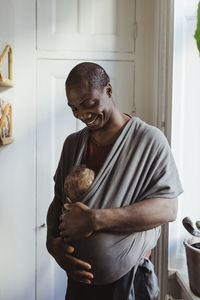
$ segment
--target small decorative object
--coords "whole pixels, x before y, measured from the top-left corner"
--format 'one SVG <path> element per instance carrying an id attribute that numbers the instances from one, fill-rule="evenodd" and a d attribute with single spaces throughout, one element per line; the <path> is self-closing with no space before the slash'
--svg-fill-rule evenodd
<path id="1" fill-rule="evenodd" d="M 190 288 L 194 294 L 200 297 L 200 233 L 199 229 L 200 221 L 196 221 L 196 225 L 197 229 L 193 226 L 193 223 L 189 217 L 185 217 L 182 222 L 187 231 L 193 236 L 189 238 L 184 240 L 184 244 L 186 252 L 187 263 L 189 280 Z"/>
<path id="2" fill-rule="evenodd" d="M 6 102 L 2 99 L 0 99 L 0 144 L 4 145 L 9 143 L 13 142 L 12 135 L 12 109 L 11 104 Z"/>
<path id="3" fill-rule="evenodd" d="M 10 45 L 4 45 L 3 42 L 0 41 L 0 86 L 7 87 L 11 87 L 13 86 L 12 77 L 12 49 Z"/>

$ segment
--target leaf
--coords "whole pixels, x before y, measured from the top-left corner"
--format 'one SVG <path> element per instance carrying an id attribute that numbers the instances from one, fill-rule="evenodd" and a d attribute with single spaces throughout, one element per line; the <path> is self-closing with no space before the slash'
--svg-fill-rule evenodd
<path id="1" fill-rule="evenodd" d="M 200 229 L 200 221 L 198 221 L 200 220 L 196 221 L 196 226 L 199 231 Z"/>
<path id="2" fill-rule="evenodd" d="M 197 46 L 200 53 L 200 1 L 198 5 L 197 16 L 197 26 L 196 31 L 194 36 L 195 40 L 196 38 Z"/>

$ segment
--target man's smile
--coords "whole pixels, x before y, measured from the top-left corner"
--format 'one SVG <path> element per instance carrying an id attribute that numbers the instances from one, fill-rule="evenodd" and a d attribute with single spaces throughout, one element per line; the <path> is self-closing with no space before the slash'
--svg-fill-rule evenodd
<path id="1" fill-rule="evenodd" d="M 90 120 L 85 120 L 84 123 L 88 126 L 89 126 L 93 125 L 98 118 L 98 115 L 94 117 Z"/>

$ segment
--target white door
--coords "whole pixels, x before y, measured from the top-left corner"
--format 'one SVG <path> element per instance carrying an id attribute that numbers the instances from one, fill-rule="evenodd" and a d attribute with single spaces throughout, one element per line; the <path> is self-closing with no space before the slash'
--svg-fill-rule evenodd
<path id="1" fill-rule="evenodd" d="M 114 52 L 134 52 L 134 31 L 135 9 L 135 0 L 51 0 L 37 0 L 37 45 L 39 50 L 54 51 L 60 50 L 77 51 L 99 51 L 103 52 L 107 51 Z"/>
<path id="2" fill-rule="evenodd" d="M 48 207 L 53 197 L 53 176 L 55 172 L 64 140 L 69 134 L 83 127 L 81 123 L 74 118 L 70 109 L 67 104 L 64 87 L 64 83 L 67 75 L 72 68 L 81 61 L 55 60 L 38 60 L 38 71 L 37 112 L 37 203 L 37 294 L 37 300 L 63 300 L 66 288 L 66 276 L 64 271 L 60 269 L 48 253 L 45 246 L 46 234 L 46 226 L 44 226 Z M 130 62 L 118 62 L 98 61 L 98 63 L 104 67 L 110 76 L 114 92 L 114 97 L 118 105 L 123 112 L 131 113 L 133 108 L 134 99 L 133 98 L 134 64 Z"/>

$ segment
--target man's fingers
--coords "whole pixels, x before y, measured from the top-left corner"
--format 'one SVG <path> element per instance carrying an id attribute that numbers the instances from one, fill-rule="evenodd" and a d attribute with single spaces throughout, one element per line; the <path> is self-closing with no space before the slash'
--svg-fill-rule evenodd
<path id="1" fill-rule="evenodd" d="M 67 271 L 68 276 L 76 281 L 83 282 L 81 283 L 91 284 L 91 280 L 94 278 L 93 274 L 82 270 L 73 270 L 73 272 L 71 271 Z"/>
<path id="2" fill-rule="evenodd" d="M 69 203 L 72 203 L 71 199 L 68 197 L 66 197 L 66 201 Z M 64 206 L 65 208 L 65 203 Z"/>
<path id="3" fill-rule="evenodd" d="M 72 254 L 74 251 L 74 247 L 73 247 L 69 245 L 65 245 L 65 249 L 67 253 Z"/>
<path id="4" fill-rule="evenodd" d="M 78 269 L 85 269 L 89 270 L 91 269 L 91 265 L 90 264 L 79 259 L 70 255 L 68 255 L 66 254 L 65 256 L 70 263 L 72 265 Z"/>
<path id="5" fill-rule="evenodd" d="M 63 238 L 61 237 L 57 237 L 55 240 L 56 245 L 60 247 L 64 248 L 65 251 L 70 254 L 74 252 L 74 247 L 68 244 L 64 241 L 63 240 Z M 63 243 L 64 242 L 64 245 Z"/>
<path id="6" fill-rule="evenodd" d="M 63 238 L 65 243 L 70 244 L 75 241 L 80 239 L 80 238 L 76 236 L 76 238 L 68 236 L 68 232 L 64 231 L 61 231 L 60 234 Z"/>
<path id="7" fill-rule="evenodd" d="M 75 275 L 69 273 L 68 271 L 67 273 L 68 277 L 72 279 L 77 282 L 88 284 L 88 285 L 91 284 L 91 280 L 90 280 L 86 278 L 81 278 L 77 276 L 73 276 Z"/>
<path id="8" fill-rule="evenodd" d="M 85 280 L 82 280 L 79 282 L 87 284 L 91 284 L 91 281 L 87 279 L 83 279 Z"/>
<path id="9" fill-rule="evenodd" d="M 62 243 L 63 239 L 60 237 L 58 237 L 54 239 L 55 244 L 57 245 L 61 243 Z"/>
<path id="10" fill-rule="evenodd" d="M 65 213 L 64 213 L 60 215 L 59 220 L 62 222 L 64 218 Z"/>
<path id="11" fill-rule="evenodd" d="M 64 241 L 67 245 L 68 241 L 68 240 L 65 236 Z"/>
<path id="12" fill-rule="evenodd" d="M 64 206 L 65 209 L 70 210 L 74 207 L 74 205 L 69 203 L 65 203 Z M 70 201 L 71 201 L 71 200 L 70 199 Z"/>
<path id="13" fill-rule="evenodd" d="M 64 204 L 64 208 L 67 210 L 70 210 L 70 203 L 71 203 L 73 202 L 69 199 L 71 198 L 67 198 L 68 201 L 69 202 Z"/>
<path id="14" fill-rule="evenodd" d="M 61 237 L 64 238 L 68 235 L 68 231 L 67 230 L 63 230 L 65 229 L 61 226 L 59 226 L 60 234 Z M 63 241 L 67 243 L 68 243 L 68 242 L 67 238 L 66 240 Z"/>
<path id="15" fill-rule="evenodd" d="M 63 223 L 62 222 L 59 226 L 59 230 L 61 231 L 65 229 L 65 227 Z"/>
<path id="16" fill-rule="evenodd" d="M 85 279 L 83 278 L 92 279 L 94 278 L 93 274 L 84 270 L 77 270 L 76 274 L 78 275 L 76 276 L 80 276 L 78 277 Z"/>

